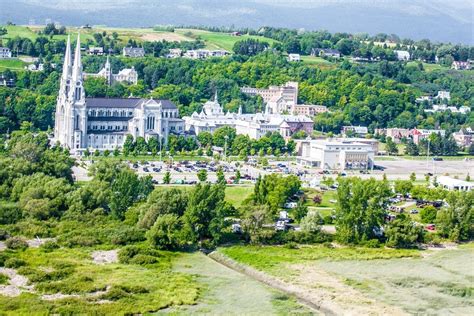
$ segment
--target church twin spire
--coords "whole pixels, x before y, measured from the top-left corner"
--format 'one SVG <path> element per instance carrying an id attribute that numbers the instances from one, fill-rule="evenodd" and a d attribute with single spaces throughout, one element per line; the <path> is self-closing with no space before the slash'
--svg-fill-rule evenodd
<path id="1" fill-rule="evenodd" d="M 82 73 L 81 49 L 80 42 L 80 34 L 78 34 L 77 41 L 74 58 L 74 64 L 72 64 L 71 47 L 70 35 L 68 35 L 66 47 L 66 51 L 64 60 L 62 78 L 66 80 L 69 78 L 75 81 L 82 81 L 83 76 Z"/>

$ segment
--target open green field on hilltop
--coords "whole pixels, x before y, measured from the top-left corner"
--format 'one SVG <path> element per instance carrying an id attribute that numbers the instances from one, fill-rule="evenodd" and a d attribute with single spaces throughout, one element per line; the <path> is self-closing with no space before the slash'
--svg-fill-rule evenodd
<path id="1" fill-rule="evenodd" d="M 436 70 L 447 70 L 450 68 L 437 64 L 427 63 L 423 62 L 422 65 L 423 65 L 423 69 L 428 72 Z M 419 61 L 412 61 L 408 62 L 408 65 L 413 66 L 418 66 Z"/>
<path id="2" fill-rule="evenodd" d="M 206 43 L 206 48 L 211 49 L 223 49 L 228 51 L 232 51 L 234 44 L 239 41 L 251 38 L 256 40 L 268 42 L 270 44 L 278 41 L 261 36 L 249 35 L 233 36 L 228 33 L 216 32 L 212 32 L 203 30 L 191 29 L 175 29 L 175 33 L 181 34 L 185 36 L 195 38 L 199 37 Z"/>
<path id="3" fill-rule="evenodd" d="M 23 70 L 27 63 L 24 62 L 18 59 L 1 59 L 0 62 L 0 70 L 10 69 L 11 70 Z"/>
<path id="4" fill-rule="evenodd" d="M 337 67 L 337 63 L 326 60 L 321 57 L 313 56 L 301 56 L 301 58 L 302 62 L 306 63 L 306 64 L 318 66 L 319 68 L 326 69 L 332 69 Z"/>

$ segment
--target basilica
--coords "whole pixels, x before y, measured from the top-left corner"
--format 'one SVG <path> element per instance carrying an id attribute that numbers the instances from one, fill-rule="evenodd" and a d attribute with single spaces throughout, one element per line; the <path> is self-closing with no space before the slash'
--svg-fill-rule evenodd
<path id="1" fill-rule="evenodd" d="M 135 138 L 144 137 L 147 141 L 151 138 L 157 138 L 166 142 L 170 134 L 184 134 L 184 121 L 180 119 L 177 106 L 168 100 L 133 98 L 87 98 L 84 89 L 84 75 L 82 69 L 80 42 L 80 35 L 78 35 L 75 53 L 73 62 L 72 58 L 70 38 L 68 37 L 55 115 L 54 142 L 59 144 L 66 148 L 70 149 L 72 153 L 81 153 L 87 149 L 98 150 L 121 148 L 127 135 L 131 135 Z"/>

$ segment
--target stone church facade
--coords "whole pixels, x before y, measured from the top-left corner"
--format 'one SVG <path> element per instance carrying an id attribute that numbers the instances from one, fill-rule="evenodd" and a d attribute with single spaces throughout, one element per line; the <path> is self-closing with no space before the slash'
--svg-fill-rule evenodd
<path id="1" fill-rule="evenodd" d="M 147 141 L 151 138 L 158 138 L 165 143 L 170 134 L 184 134 L 184 121 L 180 119 L 178 109 L 175 104 L 168 100 L 133 98 L 86 98 L 83 84 L 84 76 L 82 69 L 80 46 L 80 37 L 78 36 L 75 54 L 73 63 L 72 59 L 70 39 L 68 38 L 55 115 L 54 141 L 66 148 L 70 149 L 72 153 L 81 153 L 87 149 L 98 150 L 113 149 L 122 147 L 127 135 L 131 135 L 135 138 L 144 137 Z"/>

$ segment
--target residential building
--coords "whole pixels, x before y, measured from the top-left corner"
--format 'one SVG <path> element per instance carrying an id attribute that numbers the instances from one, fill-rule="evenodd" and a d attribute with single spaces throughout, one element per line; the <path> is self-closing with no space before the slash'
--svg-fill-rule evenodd
<path id="1" fill-rule="evenodd" d="M 348 133 L 352 133 L 355 135 L 353 136 L 365 137 L 368 133 L 368 128 L 365 126 L 343 126 L 341 130 L 341 134 L 345 135 Z"/>
<path id="2" fill-rule="evenodd" d="M 448 190 L 455 191 L 455 190 L 460 191 L 469 191 L 474 189 L 474 182 L 470 182 L 453 178 L 448 176 L 439 176 L 436 180 L 439 187 L 441 187 Z"/>
<path id="3" fill-rule="evenodd" d="M 167 58 L 177 58 L 182 56 L 182 49 L 176 48 L 172 49 L 169 49 L 169 53 L 164 56 Z"/>
<path id="4" fill-rule="evenodd" d="M 284 101 L 290 105 L 297 104 L 298 92 L 298 82 L 291 82 L 291 81 L 281 86 L 270 86 L 269 88 L 265 89 L 246 87 L 241 88 L 241 92 L 251 95 L 260 95 L 262 98 L 264 103 L 267 104 L 270 100 L 275 101 L 275 97 L 282 97 Z"/>
<path id="5" fill-rule="evenodd" d="M 199 49 L 195 50 L 189 50 L 184 53 L 183 56 L 187 58 L 196 59 L 204 59 L 212 57 L 223 57 L 230 54 L 228 53 L 230 52 L 223 50 L 214 50 Z"/>
<path id="6" fill-rule="evenodd" d="M 437 95 L 433 98 L 435 99 L 448 100 L 449 102 L 450 98 L 450 93 L 449 91 L 445 91 L 441 90 L 443 91 L 438 91 Z"/>
<path id="7" fill-rule="evenodd" d="M 210 100 L 205 103 L 200 113 L 195 112 L 190 116 L 182 117 L 185 121 L 185 131 L 196 135 L 204 131 L 212 133 L 219 127 L 228 126 L 236 129 L 237 134 L 247 135 L 253 139 L 258 139 L 270 132 L 278 132 L 284 137 L 289 137 L 294 133 L 303 129 L 306 133 L 311 133 L 313 129 L 313 121 L 305 116 L 274 114 L 268 112 L 252 114 L 243 114 L 241 107 L 237 113 L 224 112 L 218 101 L 216 92 L 215 100 Z"/>
<path id="8" fill-rule="evenodd" d="M 466 114 L 470 112 L 470 107 L 466 106 L 462 106 L 458 108 L 455 106 L 448 106 L 445 104 L 433 104 L 431 109 L 425 109 L 424 111 L 427 113 L 443 112 L 448 111 L 455 113 Z"/>
<path id="9" fill-rule="evenodd" d="M 417 103 L 421 103 L 425 101 L 431 103 L 433 101 L 433 97 L 431 96 L 423 96 L 416 98 L 415 102 Z"/>
<path id="10" fill-rule="evenodd" d="M 358 169 L 365 170 L 373 168 L 375 155 L 373 148 L 370 144 L 365 144 L 348 139 L 342 140 L 329 139 L 311 140 L 301 140 L 300 153 L 297 157 L 297 163 L 306 166 L 316 167 L 325 170 L 335 170 Z"/>
<path id="11" fill-rule="evenodd" d="M 386 137 L 391 137 L 392 140 L 396 143 L 400 143 L 403 138 L 408 139 L 411 135 L 411 133 L 409 129 L 399 128 L 386 128 L 384 129 L 375 129 L 375 134 L 382 135 Z"/>
<path id="12" fill-rule="evenodd" d="M 26 69 L 30 71 L 43 71 L 44 69 L 44 64 L 42 63 L 37 64 L 33 63 L 34 64 L 30 64 L 27 66 L 25 66 L 25 70 Z"/>
<path id="13" fill-rule="evenodd" d="M 104 54 L 104 50 L 103 47 L 100 47 L 90 46 L 88 50 L 88 54 L 90 55 L 94 55 L 101 56 Z"/>
<path id="14" fill-rule="evenodd" d="M 12 54 L 10 49 L 6 47 L 0 47 L 0 59 L 3 59 L 12 58 Z"/>
<path id="15" fill-rule="evenodd" d="M 70 38 L 68 37 L 56 109 L 55 116 L 54 141 L 69 149 L 74 153 L 80 153 L 89 148 L 102 150 L 122 147 L 127 135 L 131 135 L 135 138 L 143 137 L 147 140 L 155 138 L 167 140 L 170 134 L 184 134 L 184 121 L 179 118 L 178 107 L 168 100 L 129 98 L 86 98 L 83 84 L 84 78 L 82 67 L 80 45 L 80 37 L 78 36 L 74 60 L 72 61 Z"/>
<path id="16" fill-rule="evenodd" d="M 451 68 L 457 70 L 469 70 L 471 69 L 471 65 L 469 61 L 453 61 Z"/>
<path id="17" fill-rule="evenodd" d="M 412 130 L 411 131 L 411 136 L 412 138 L 414 143 L 418 145 L 419 144 L 421 140 L 428 138 L 430 135 L 434 134 L 438 134 L 444 137 L 446 133 L 445 130 L 438 130 L 418 129 L 414 129 Z"/>
<path id="18" fill-rule="evenodd" d="M 311 52 L 311 56 L 328 57 L 339 58 L 341 57 L 341 53 L 336 49 L 315 48 L 314 48 L 312 48 Z"/>
<path id="19" fill-rule="evenodd" d="M 109 58 L 108 56 L 105 65 L 97 74 L 84 73 L 84 79 L 90 77 L 101 78 L 105 78 L 107 83 L 109 86 L 116 82 L 122 82 L 130 84 L 137 84 L 138 80 L 138 74 L 134 68 L 134 67 L 120 70 L 117 74 L 113 74 Z"/>
<path id="20" fill-rule="evenodd" d="M 474 141 L 474 130 L 469 127 L 465 128 L 461 128 L 459 132 L 456 132 L 452 134 L 454 139 L 459 147 L 469 147 Z"/>
<path id="21" fill-rule="evenodd" d="M 123 50 L 123 56 L 126 57 L 138 58 L 143 57 L 145 56 L 145 52 L 144 48 L 138 47 L 124 47 Z"/>
<path id="22" fill-rule="evenodd" d="M 13 78 L 8 78 L 6 77 L 2 74 L 0 74 L 0 86 L 10 87 L 14 87 L 15 86 L 15 82 Z"/>
<path id="23" fill-rule="evenodd" d="M 320 105 L 300 104 L 293 104 L 291 108 L 291 113 L 294 115 L 302 115 L 310 117 L 314 117 L 318 114 L 328 112 L 328 108 L 326 106 Z"/>
<path id="24" fill-rule="evenodd" d="M 300 54 L 289 54 L 288 57 L 288 61 L 291 62 L 297 62 L 301 61 L 301 58 Z"/>
<path id="25" fill-rule="evenodd" d="M 395 55 L 396 55 L 398 60 L 401 61 L 406 61 L 410 60 L 410 53 L 408 51 L 402 50 L 394 50 Z"/>

